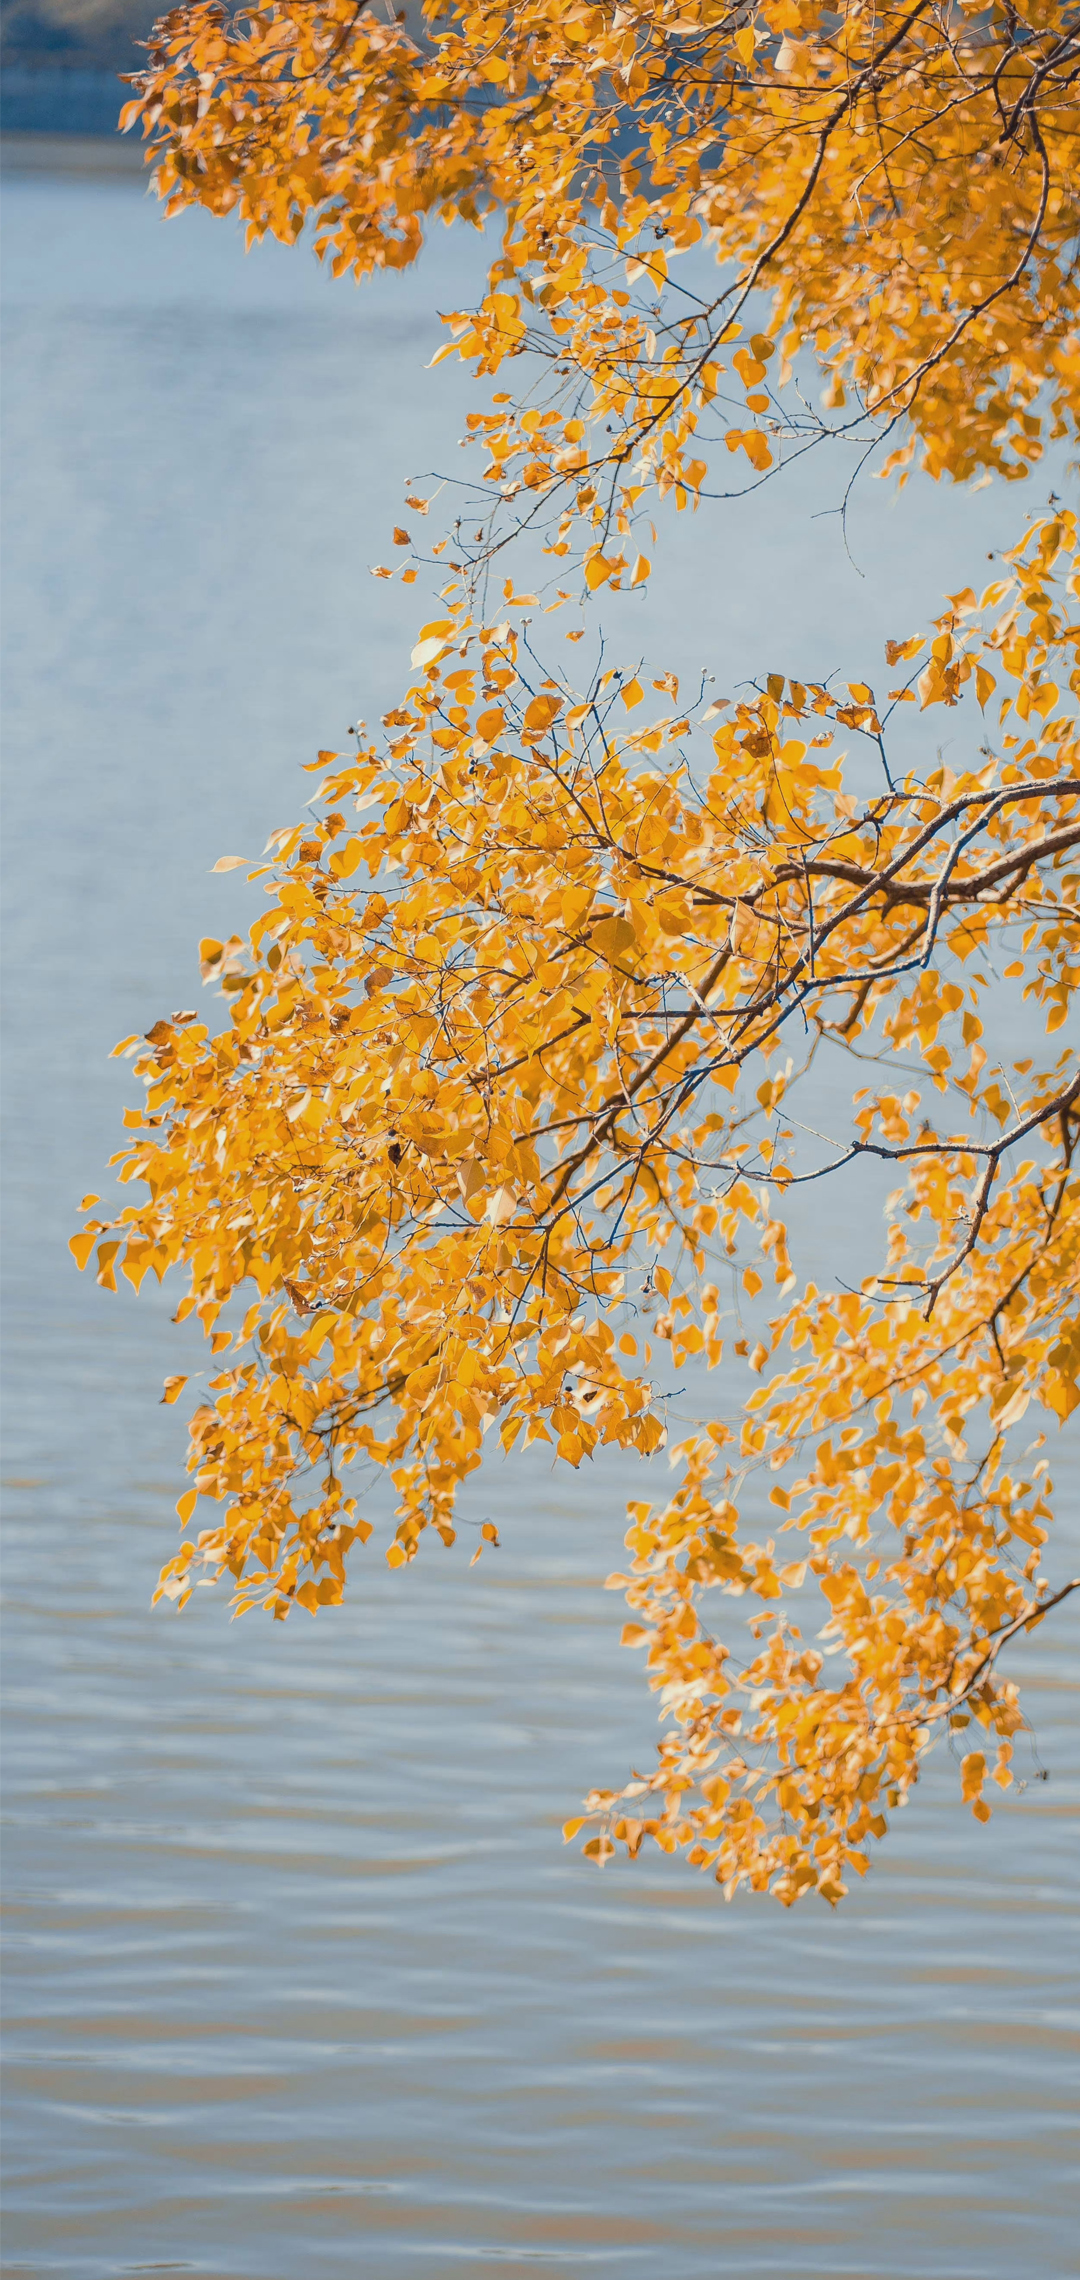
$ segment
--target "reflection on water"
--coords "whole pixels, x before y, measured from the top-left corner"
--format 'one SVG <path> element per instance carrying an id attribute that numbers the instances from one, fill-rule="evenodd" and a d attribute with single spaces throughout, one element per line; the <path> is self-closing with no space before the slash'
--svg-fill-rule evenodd
<path id="1" fill-rule="evenodd" d="M 453 462 L 461 384 L 423 370 L 437 342 L 430 311 L 459 301 L 476 245 L 441 238 L 421 276 L 335 292 L 297 255 L 241 257 L 234 236 L 195 217 L 165 226 L 132 183 L 34 180 L 7 184 L 8 1300 L 7 1596 L 8 2272 L 99 2280 L 142 2270 L 272 2280 L 514 2274 L 889 2276 L 894 2280 L 1057 2280 L 1074 2269 L 1064 2183 L 1073 2058 L 1062 1988 L 1073 1957 L 1074 1666 L 1065 1623 L 1024 1650 L 1050 1780 L 978 1828 L 953 1818 L 938 1778 L 901 1820 L 882 1867 L 839 1916 L 734 1906 L 682 1867 L 591 1870 L 557 1836 L 584 1787 L 650 1755 L 654 1725 L 633 1658 L 618 1651 L 619 1602 L 594 1587 L 619 1554 L 622 1500 L 642 1479 L 624 1460 L 566 1480 L 537 1467 L 487 1478 L 468 1509 L 504 1523 L 504 1550 L 468 1571 L 469 1545 L 392 1577 L 372 1556 L 343 1612 L 305 1627 L 233 1626 L 216 1594 L 198 1594 L 183 1619 L 147 1608 L 178 1488 L 183 1420 L 156 1400 L 166 1371 L 203 1365 L 162 1294 L 109 1299 L 77 1278 L 63 1248 L 75 1206 L 113 1146 L 127 1073 L 104 1059 L 115 1038 L 192 999 L 195 937 L 244 922 L 246 888 L 206 874 L 220 852 L 254 853 L 307 794 L 295 764 L 392 700 L 415 613 L 366 573 L 400 507 L 399 477 Z M 869 501 L 856 577 L 830 524 L 809 524 L 817 478 L 730 525 L 718 556 L 704 524 L 680 529 L 648 636 L 665 663 L 707 662 L 727 682 L 780 661 L 822 670 L 916 622 L 1018 519 L 1011 499 Z"/>

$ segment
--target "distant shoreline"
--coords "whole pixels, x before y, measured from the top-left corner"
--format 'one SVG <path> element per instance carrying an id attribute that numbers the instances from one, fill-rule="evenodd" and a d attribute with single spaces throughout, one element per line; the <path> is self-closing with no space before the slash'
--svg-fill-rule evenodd
<path id="1" fill-rule="evenodd" d="M 144 171 L 142 135 L 121 136 L 116 128 L 120 112 L 130 92 L 117 70 L 82 65 L 63 65 L 7 60 L 0 68 L 0 166 L 6 172 L 41 172 L 86 175 L 133 175 Z"/>
<path id="2" fill-rule="evenodd" d="M 0 169 L 5 173 L 43 173 L 132 179 L 147 173 L 144 162 L 144 146 L 141 136 L 125 138 L 115 135 L 6 130 L 0 136 Z"/>
<path id="3" fill-rule="evenodd" d="M 129 65 L 126 58 L 117 69 L 78 62 L 63 64 L 6 57 L 0 62 L 0 134 L 7 135 L 114 139 L 121 108 L 132 92 L 120 75 L 122 69 L 137 69 L 141 59 L 133 50 Z"/>

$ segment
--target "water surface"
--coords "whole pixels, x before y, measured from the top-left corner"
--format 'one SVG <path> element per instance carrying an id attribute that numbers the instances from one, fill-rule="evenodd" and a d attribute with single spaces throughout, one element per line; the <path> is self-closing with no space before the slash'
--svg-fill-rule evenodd
<path id="1" fill-rule="evenodd" d="M 461 382 L 424 369 L 439 339 L 432 312 L 464 299 L 479 249 L 441 234 L 418 276 L 333 289 L 303 256 L 265 250 L 245 261 L 233 232 L 196 216 L 165 225 L 132 181 L 6 181 L 7 881 L 7 2272 L 94 2280 L 153 2270 L 220 2280 L 428 2280 L 439 2273 L 753 2280 L 1059 2280 L 1076 2271 L 1068 2181 L 1076 2047 L 1066 2006 L 1075 1959 L 1076 1623 L 1048 1629 L 1023 1652 L 1049 1783 L 1034 1782 L 983 1831 L 956 1816 L 944 1773 L 910 1806 L 872 1878 L 838 1914 L 735 1904 L 679 1865 L 590 1870 L 557 1834 L 585 1787 L 649 1759 L 655 1730 L 634 1657 L 619 1651 L 620 1602 L 594 1588 L 619 1557 L 625 1495 L 664 1492 L 626 1462 L 560 1479 L 538 1466 L 483 1481 L 467 1510 L 503 1524 L 504 1549 L 469 1572 L 470 1544 L 392 1577 L 372 1553 L 341 1612 L 312 1623 L 229 1625 L 224 1599 L 200 1591 L 182 1618 L 148 1604 L 181 1483 L 183 1416 L 158 1404 L 165 1373 L 203 1365 L 197 1342 L 170 1327 L 168 1293 L 110 1298 L 77 1276 L 64 1249 L 80 1194 L 100 1186 L 130 1074 L 105 1059 L 115 1039 L 196 998 L 195 939 L 244 922 L 246 888 L 208 873 L 219 853 L 254 854 L 310 791 L 297 766 L 397 695 L 415 616 L 401 590 L 373 580 L 408 474 L 460 466 Z M 1015 494 L 860 496 L 848 560 L 833 518 L 836 486 L 815 472 L 718 525 L 680 524 L 644 632 L 654 661 L 735 679 L 780 665 L 814 674 L 879 656 L 884 633 L 907 633 L 1020 521 Z M 826 1267 L 860 1198 L 850 1188 L 828 1202 L 812 1233 Z"/>

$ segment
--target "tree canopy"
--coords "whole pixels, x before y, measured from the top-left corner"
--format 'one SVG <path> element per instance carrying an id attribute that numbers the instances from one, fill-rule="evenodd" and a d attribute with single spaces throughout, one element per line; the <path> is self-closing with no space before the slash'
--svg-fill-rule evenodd
<path id="1" fill-rule="evenodd" d="M 979 1819 L 1027 1721 L 1002 1651 L 1080 1583 L 1048 1580 L 1042 1560 L 1053 1507 L 1041 1432 L 1021 1458 L 1010 1432 L 1027 1413 L 1057 1425 L 1080 1403 L 1080 1081 L 1066 1026 L 1080 969 L 1076 516 L 1056 500 L 1029 523 L 985 592 L 957 592 L 927 632 L 888 644 L 888 688 L 767 674 L 732 701 L 681 703 L 677 679 L 602 664 L 576 688 L 543 652 L 545 611 L 647 582 L 656 496 L 690 508 L 773 479 L 801 452 L 856 436 L 891 477 L 1020 478 L 1077 425 L 1078 26 L 1068 7 L 719 5 L 716 0 L 535 0 L 510 12 L 465 1 L 387 20 L 337 4 L 178 8 L 161 22 L 127 117 L 146 132 L 161 193 L 315 245 L 339 272 L 413 261 L 430 217 L 494 222 L 488 291 L 475 309 L 450 314 L 445 348 L 476 368 L 477 507 L 428 551 L 441 583 L 401 702 L 352 754 L 320 753 L 314 819 L 273 836 L 250 939 L 201 944 L 203 971 L 229 998 L 222 1026 L 182 1014 L 125 1043 L 147 1088 L 119 1172 L 146 1194 L 73 1240 L 106 1284 L 177 1266 L 220 1366 L 193 1420 L 183 1542 L 159 1588 L 182 1605 L 198 1573 L 232 1577 L 239 1607 L 332 1606 L 368 1537 L 354 1468 L 384 1468 L 399 1500 L 390 1564 L 411 1561 L 428 1530 L 453 1543 L 455 1499 L 485 1445 L 543 1442 L 572 1467 L 611 1442 L 649 1455 L 666 1443 L 661 1360 L 690 1373 L 702 1417 L 679 1445 L 670 1501 L 632 1505 L 624 1590 L 665 1721 L 655 1771 L 586 1801 L 586 1851 L 681 1849 L 725 1886 L 838 1899 L 944 1734 Z M 823 1290 L 801 1276 L 788 1196 L 867 1157 L 896 1168 L 882 1250 L 853 1289 Z M 799 1080 L 838 1052 L 853 1062 L 849 1129 L 823 1138 L 800 1117 Z M 706 1414 L 736 1289 L 760 1327 L 733 1345 L 748 1374 L 740 1417 Z M 997 1033 L 1004 981 L 1024 990 L 1030 1055 L 1011 1062 Z M 936 707 L 958 710 L 959 766 L 936 756 Z M 514 592 L 512 542 L 528 544 L 542 592 Z M 716 1636 L 716 1596 L 746 1601 L 734 1642 Z M 192 1534 L 199 1497 L 220 1511 Z"/>

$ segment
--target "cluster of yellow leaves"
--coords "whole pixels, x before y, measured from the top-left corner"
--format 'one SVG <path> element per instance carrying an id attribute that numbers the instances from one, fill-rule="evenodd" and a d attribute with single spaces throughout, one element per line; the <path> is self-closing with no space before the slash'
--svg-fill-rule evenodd
<path id="1" fill-rule="evenodd" d="M 1058 1599 L 1039 1571 L 1051 1504 L 1044 1463 L 1017 1472 L 1007 1436 L 1030 1408 L 1063 1422 L 1079 1403 L 1080 1079 L 1061 1037 L 1079 980 L 1076 520 L 1064 511 L 1035 524 L 984 595 L 956 594 L 928 637 L 888 645 L 896 688 L 806 686 L 775 673 L 745 701 L 682 711 L 673 674 L 652 683 L 675 709 L 638 727 L 642 681 L 606 670 L 577 692 L 539 666 L 520 598 L 489 624 L 474 597 L 509 527 L 536 524 L 593 595 L 649 578 L 631 533 L 655 495 L 694 505 L 721 481 L 746 488 L 829 434 L 894 445 L 888 466 L 1016 477 L 1078 425 L 1079 30 L 1072 7 L 990 0 L 826 8 L 817 0 L 527 0 L 513 11 L 455 0 L 382 21 L 358 0 L 278 0 L 232 15 L 202 0 L 161 20 L 125 123 L 141 122 L 170 209 L 197 202 L 292 242 L 305 230 L 339 273 L 413 261 L 428 218 L 501 221 L 481 305 L 449 316 L 444 350 L 516 382 L 469 416 L 486 458 L 479 523 L 412 654 L 416 677 L 377 745 L 324 756 L 315 820 L 274 836 L 251 940 L 204 941 L 201 970 L 231 1001 L 223 1033 L 185 1014 L 129 1041 L 147 1088 L 119 1174 L 148 1194 L 72 1243 L 106 1283 L 180 1265 L 220 1369 L 192 1423 L 192 1487 L 177 1507 L 186 1539 L 160 1586 L 182 1605 L 201 1569 L 277 1615 L 338 1601 L 351 1548 L 370 1535 L 349 1470 L 382 1467 L 398 1493 L 392 1563 L 410 1560 L 426 1527 L 453 1540 L 455 1497 L 493 1431 L 505 1447 L 540 1439 L 575 1467 L 603 1442 L 653 1453 L 666 1438 L 662 1361 L 699 1383 L 722 1358 L 720 1276 L 761 1304 L 760 1337 L 734 1340 L 752 1389 L 734 1417 L 694 1427 L 668 1508 L 632 1507 L 626 1590 L 668 1726 L 653 1775 L 589 1799 L 587 1852 L 683 1848 L 725 1885 L 838 1898 L 939 1733 L 993 1735 L 1002 1787 L 1023 1713 L 997 1658 Z M 781 1215 L 785 1194 L 868 1155 L 898 1168 L 884 1255 L 853 1292 L 799 1285 Z M 967 772 L 891 765 L 888 729 L 899 706 L 982 710 Z M 800 1075 L 838 1050 L 877 1071 L 835 1140 L 809 1134 L 792 1107 Z M 983 1024 L 996 958 L 1023 987 L 1042 1052 L 1007 1065 Z M 739 1661 L 702 1620 L 708 1590 L 747 1600 L 750 1658 Z M 986 1750 L 962 1742 L 961 1793 L 985 1819 Z M 740 1511 L 772 1478 L 773 1537 L 749 1538 Z M 859 741 L 854 772 L 834 741 L 839 727 Z M 200 1495 L 219 1517 L 189 1538 Z"/>
<path id="2" fill-rule="evenodd" d="M 727 484 L 760 482 L 776 464 L 831 432 L 880 441 L 907 423 L 890 465 L 918 456 L 935 475 L 1025 474 L 1051 437 L 1074 431 L 1080 361 L 1075 268 L 1080 176 L 1076 10 L 1058 0 L 905 0 L 897 6 L 796 0 L 523 0 L 512 9 L 478 0 L 428 0 L 415 16 L 388 21 L 350 0 L 272 0 L 231 17 L 209 0 L 164 17 L 125 120 L 142 124 L 170 210 L 195 201 L 291 242 L 311 222 L 317 247 L 338 272 L 407 264 L 419 253 L 426 218 L 502 216 L 498 247 L 480 307 L 448 317 L 454 352 L 488 375 L 530 350 L 542 376 L 526 395 L 502 393 L 469 423 L 485 448 L 492 517 L 553 512 L 552 552 L 568 554 L 576 530 L 590 588 L 642 580 L 650 565 L 625 549 L 643 491 L 672 492 L 680 506 L 707 494 L 710 445 L 726 445 Z M 809 359 L 824 383 L 817 406 L 788 384 Z M 711 258 L 674 268 L 696 246 Z"/>
<path id="3" fill-rule="evenodd" d="M 249 944 L 203 942 L 203 972 L 227 993 L 230 1021 L 217 1036 L 191 1014 L 156 1023 L 136 1064 L 147 1089 L 119 1175 L 147 1192 L 108 1223 L 93 1218 L 71 1247 L 106 1283 L 187 1266 L 188 1296 L 222 1365 L 191 1425 L 194 1486 L 178 1507 L 185 1529 L 201 1494 L 225 1509 L 168 1563 L 160 1589 L 183 1602 L 199 1570 L 233 1577 L 239 1606 L 318 1608 L 341 1599 L 348 1551 L 372 1532 L 346 1487 L 358 1460 L 386 1469 L 399 1496 L 392 1563 L 410 1559 L 426 1526 L 452 1542 L 455 1491 L 480 1462 L 484 1437 L 545 1441 L 574 1466 L 603 1442 L 654 1452 L 665 1439 L 639 1309 L 661 1304 L 647 1337 L 680 1368 L 720 1361 L 719 1293 L 706 1271 L 751 1244 L 782 1303 L 752 1354 L 738 1474 L 793 1473 L 773 1491 L 778 1527 L 804 1536 L 794 1564 L 740 1535 L 734 1472 L 713 1497 L 705 1476 L 733 1431 L 718 1422 L 685 1445 L 686 1481 L 665 1513 L 634 1507 L 628 1591 L 672 1728 L 653 1778 L 590 1802 L 601 1823 L 591 1848 L 685 1845 L 726 1883 L 836 1898 L 941 1723 L 983 1722 L 1007 1749 L 1022 1715 L 994 1668 L 999 1643 L 1038 1616 L 1046 1486 L 1007 1471 L 1005 1434 L 1031 1401 L 1063 1419 L 1077 1403 L 1080 1080 L 1067 1054 L 995 1066 L 981 1042 L 980 1006 L 994 955 L 1021 951 L 1033 1031 L 1058 1027 L 1076 986 L 1080 827 L 1075 517 L 1038 523 L 981 601 L 958 595 L 928 641 L 896 644 L 926 707 L 995 698 L 996 728 L 970 772 L 889 775 L 888 710 L 862 682 L 838 694 L 773 675 L 753 699 L 629 727 L 644 691 L 607 670 L 580 693 L 541 675 L 519 616 L 478 624 L 458 583 L 416 643 L 413 686 L 386 722 L 388 748 L 322 756 L 315 820 L 274 836 Z M 901 1168 L 887 1258 L 853 1295 L 799 1288 L 777 1207 L 786 1191 L 868 1152 Z M 857 1093 L 850 1134 L 832 1151 L 791 1116 L 792 1089 L 816 1056 L 861 1040 L 886 1056 L 889 1089 Z M 702 1626 L 698 1601 L 707 1588 L 753 1597 L 757 1653 L 743 1670 Z M 814 1578 L 846 1671 L 830 1690 L 784 1594 Z M 861 737 L 883 779 L 870 799 L 846 790 L 836 723 Z M 973 1756 L 964 1783 L 983 1812 Z"/>

